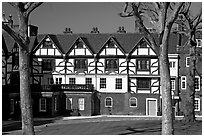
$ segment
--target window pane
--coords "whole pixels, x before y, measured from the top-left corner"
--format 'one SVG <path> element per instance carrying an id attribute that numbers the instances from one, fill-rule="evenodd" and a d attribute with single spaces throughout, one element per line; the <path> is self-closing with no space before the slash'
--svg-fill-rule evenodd
<path id="1" fill-rule="evenodd" d="M 118 68 L 118 63 L 117 59 L 107 59 L 106 62 L 106 70 L 117 70 Z"/>
<path id="2" fill-rule="evenodd" d="M 105 107 L 112 107 L 112 98 L 108 97 L 105 99 Z"/>
<path id="3" fill-rule="evenodd" d="M 87 85 L 92 84 L 92 78 L 86 78 L 86 83 Z"/>
<path id="4" fill-rule="evenodd" d="M 75 84 L 75 78 L 69 78 L 69 84 Z"/>
<path id="5" fill-rule="evenodd" d="M 122 89 L 122 78 L 116 78 L 116 89 Z"/>
<path id="6" fill-rule="evenodd" d="M 130 104 L 130 107 L 137 107 L 137 99 L 133 97 L 132 96 L 129 100 Z"/>
<path id="7" fill-rule="evenodd" d="M 106 88 L 106 78 L 100 78 L 100 88 Z"/>
<path id="8" fill-rule="evenodd" d="M 146 70 L 144 71 L 149 70 L 149 67 L 150 61 L 146 59 L 139 59 L 141 60 L 137 60 L 137 69 L 140 70 Z"/>
<path id="9" fill-rule="evenodd" d="M 84 98 L 79 98 L 78 100 L 79 110 L 84 110 L 84 102 L 85 104 Z"/>

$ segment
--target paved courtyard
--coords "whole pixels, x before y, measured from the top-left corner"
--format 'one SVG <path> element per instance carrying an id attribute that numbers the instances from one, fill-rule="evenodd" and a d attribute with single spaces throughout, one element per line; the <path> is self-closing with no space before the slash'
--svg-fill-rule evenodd
<path id="1" fill-rule="evenodd" d="M 61 120 L 57 120 L 52 123 L 44 124 L 40 126 L 35 127 L 35 133 L 38 135 L 160 135 L 161 133 L 161 120 L 144 120 L 129 118 L 123 119 L 125 118 L 96 118 L 94 119 L 77 119 Z M 175 121 L 174 125 L 175 129 L 175 134 L 178 135 L 202 135 L 202 121 L 196 121 L 195 123 L 191 124 L 187 124 L 187 125 L 180 121 Z M 21 130 L 15 130 L 17 131 L 3 132 L 3 134 L 15 135 L 13 134 L 21 134 Z"/>

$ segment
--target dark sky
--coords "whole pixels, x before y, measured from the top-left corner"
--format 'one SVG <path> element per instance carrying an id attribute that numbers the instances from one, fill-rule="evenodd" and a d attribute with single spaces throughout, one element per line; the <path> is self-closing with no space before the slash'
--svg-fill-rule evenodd
<path id="1" fill-rule="evenodd" d="M 30 19 L 31 24 L 39 26 L 39 33 L 51 33 L 58 34 L 63 32 L 66 27 L 70 27 L 74 33 L 89 33 L 93 27 L 98 27 L 101 33 L 111 33 L 116 32 L 119 26 L 124 26 L 127 32 L 134 32 L 134 17 L 128 18 L 123 18 L 119 17 L 118 13 L 119 13 L 123 10 L 124 2 L 83 2 L 85 3 L 79 2 L 75 3 L 71 2 L 46 2 L 32 12 Z M 12 14 L 15 24 L 19 24 L 17 18 L 18 18 L 16 10 L 11 6 L 7 3 L 2 3 L 2 9 L 5 13 L 8 19 L 9 14 Z M 202 3 L 193 3 L 193 9 L 196 13 L 201 7 Z"/>

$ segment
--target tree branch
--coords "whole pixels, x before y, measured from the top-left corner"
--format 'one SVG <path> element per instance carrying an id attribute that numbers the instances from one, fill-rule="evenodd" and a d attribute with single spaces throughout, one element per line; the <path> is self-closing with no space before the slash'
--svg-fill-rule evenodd
<path id="1" fill-rule="evenodd" d="M 43 2 L 34 2 L 36 3 L 31 3 L 28 8 L 26 12 L 27 16 L 28 15 L 35 9 L 40 6 Z"/>
<path id="2" fill-rule="evenodd" d="M 12 29 L 7 25 L 3 23 L 2 24 L 2 28 L 16 41 L 20 47 L 26 51 L 28 53 L 29 53 L 28 49 L 23 42 L 23 41 L 19 36 L 19 34 L 18 34 Z"/>

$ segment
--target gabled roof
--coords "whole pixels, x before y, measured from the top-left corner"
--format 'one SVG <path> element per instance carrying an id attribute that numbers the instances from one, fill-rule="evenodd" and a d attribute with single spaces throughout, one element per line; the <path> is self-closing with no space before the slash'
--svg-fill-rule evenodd
<path id="1" fill-rule="evenodd" d="M 16 42 L 15 41 L 7 32 L 3 31 L 2 34 L 3 39 L 4 37 L 5 42 L 8 52 L 11 52 L 13 47 L 14 47 L 14 45 Z"/>

